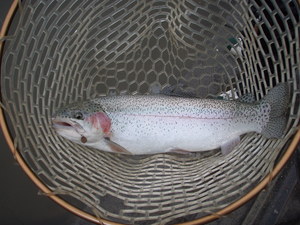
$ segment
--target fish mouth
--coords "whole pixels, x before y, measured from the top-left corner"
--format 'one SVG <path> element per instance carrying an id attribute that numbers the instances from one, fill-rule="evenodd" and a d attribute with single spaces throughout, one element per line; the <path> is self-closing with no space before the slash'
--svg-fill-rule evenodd
<path id="1" fill-rule="evenodd" d="M 60 121 L 53 121 L 53 124 L 56 125 L 62 126 L 65 127 L 71 127 L 73 126 L 69 123 Z"/>
<path id="2" fill-rule="evenodd" d="M 54 128 L 57 129 L 75 129 L 76 131 L 81 130 L 83 130 L 83 127 L 79 124 L 76 122 L 66 119 L 64 119 L 52 118 L 52 123 Z"/>

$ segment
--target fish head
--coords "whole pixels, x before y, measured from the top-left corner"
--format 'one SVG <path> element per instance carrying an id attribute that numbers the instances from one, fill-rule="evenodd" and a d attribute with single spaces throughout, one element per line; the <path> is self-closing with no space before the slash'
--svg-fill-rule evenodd
<path id="1" fill-rule="evenodd" d="M 65 138 L 77 143 L 85 145 L 91 145 L 95 143 L 108 136 L 110 132 L 111 121 L 100 105 L 90 101 L 87 102 L 77 103 L 69 105 L 60 109 L 53 115 L 52 120 L 53 127 L 57 133 Z"/>

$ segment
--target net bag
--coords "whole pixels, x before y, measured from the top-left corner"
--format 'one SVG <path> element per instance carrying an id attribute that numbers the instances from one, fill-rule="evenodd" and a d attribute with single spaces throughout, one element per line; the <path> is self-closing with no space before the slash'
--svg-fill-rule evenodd
<path id="1" fill-rule="evenodd" d="M 299 131 L 296 135 L 300 112 L 299 51 L 299 6 L 297 0 L 242 0 L 162 1 L 158 0 L 140 1 L 127 0 L 87 1 L 78 0 L 70 1 L 43 0 L 39 1 L 28 0 L 21 3 L 14 2 L 2 29 L 1 98 L 3 105 L 1 116 L 1 125 L 8 143 L 20 165 L 44 193 L 71 211 L 96 223 L 155 224 L 169 224 L 184 223 L 195 224 L 206 222 L 226 213 L 240 205 L 260 190 L 275 175 L 292 153 L 299 140 Z M 196 154 L 181 156 L 174 154 L 160 154 L 144 156 L 128 156 L 103 152 L 77 145 L 57 135 L 51 126 L 51 116 L 57 109 L 70 103 L 107 95 L 158 93 L 166 87 L 175 87 L 183 91 L 193 92 L 198 97 L 211 98 L 229 95 L 233 98 L 250 93 L 259 101 L 272 87 L 284 82 L 290 85 L 291 99 L 288 111 L 288 121 L 284 136 L 280 139 L 267 139 L 256 133 L 250 133 L 243 136 L 240 144 L 229 154 L 224 156 L 217 151 L 208 155 Z"/>

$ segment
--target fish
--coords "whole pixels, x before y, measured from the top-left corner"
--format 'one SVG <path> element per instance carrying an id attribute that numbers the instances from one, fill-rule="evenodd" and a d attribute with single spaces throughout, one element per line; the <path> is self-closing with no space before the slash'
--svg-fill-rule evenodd
<path id="1" fill-rule="evenodd" d="M 124 154 L 139 155 L 163 153 L 186 153 L 212 150 L 220 148 L 223 154 L 228 154 L 239 143 L 241 135 L 251 132 L 256 132 L 267 138 L 281 138 L 286 127 L 287 121 L 286 113 L 290 102 L 289 86 L 286 82 L 273 87 L 259 102 L 248 97 L 234 100 L 207 99 L 161 95 L 131 95 L 107 96 L 70 104 L 57 110 L 52 117 L 52 125 L 58 135 L 78 144 L 104 151 Z"/>

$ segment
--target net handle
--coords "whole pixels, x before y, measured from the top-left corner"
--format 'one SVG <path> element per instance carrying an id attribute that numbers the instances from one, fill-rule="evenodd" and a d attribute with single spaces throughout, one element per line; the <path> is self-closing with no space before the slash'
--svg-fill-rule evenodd
<path id="1" fill-rule="evenodd" d="M 16 160 L 23 170 L 28 176 L 35 184 L 38 188 L 50 198 L 67 210 L 81 217 L 90 221 L 98 224 L 111 225 L 121 225 L 121 224 L 105 220 L 94 216 L 79 209 L 68 203 L 59 197 L 48 193 L 53 193 L 34 173 L 26 163 L 23 158 L 17 150 L 14 145 L 13 139 L 8 129 L 6 121 L 3 112 L 3 110 L 0 106 L 0 126 L 3 132 L 6 141 L 10 149 Z M 233 203 L 221 210 L 211 215 L 200 218 L 193 221 L 182 223 L 179 225 L 190 225 L 203 224 L 209 222 L 229 213 L 241 206 L 247 202 L 252 198 L 258 194 L 280 171 L 294 152 L 296 148 L 299 143 L 300 137 L 300 130 L 298 130 L 291 143 L 284 154 L 281 159 L 268 176 L 265 177 L 261 182 L 242 198 Z M 13 17 L 18 7 L 19 0 L 14 0 L 7 14 L 1 29 L 0 38 L 4 37 L 6 34 Z M 0 53 L 2 57 L 2 55 L 3 41 L 0 41 Z"/>

